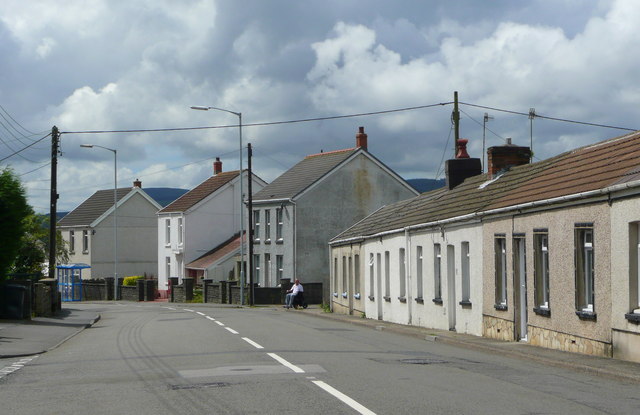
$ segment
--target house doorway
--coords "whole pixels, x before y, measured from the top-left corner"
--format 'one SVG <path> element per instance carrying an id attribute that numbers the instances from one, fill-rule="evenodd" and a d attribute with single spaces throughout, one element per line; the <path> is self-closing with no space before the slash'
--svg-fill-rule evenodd
<path id="1" fill-rule="evenodd" d="M 455 247 L 452 245 L 447 245 L 447 289 L 448 313 L 449 331 L 456 331 L 456 300 L 455 277 Z"/>
<path id="2" fill-rule="evenodd" d="M 516 340 L 523 341 L 527 341 L 528 332 L 527 329 L 528 324 L 527 305 L 526 259 L 525 239 L 524 235 L 514 236 L 513 257 L 514 275 L 515 327 L 515 332 Z"/>

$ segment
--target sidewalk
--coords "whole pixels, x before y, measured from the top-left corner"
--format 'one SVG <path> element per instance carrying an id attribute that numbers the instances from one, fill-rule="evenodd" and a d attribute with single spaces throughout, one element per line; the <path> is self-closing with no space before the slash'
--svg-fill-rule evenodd
<path id="1" fill-rule="evenodd" d="M 616 359 L 597 357 L 575 353 L 571 353 L 534 346 L 521 342 L 507 342 L 448 331 L 422 328 L 363 318 L 359 316 L 324 312 L 319 306 L 311 306 L 305 310 L 284 310 L 282 311 L 305 313 L 315 317 L 336 320 L 344 323 L 362 326 L 377 330 L 415 337 L 428 341 L 437 342 L 454 346 L 474 349 L 505 356 L 526 359 L 551 366 L 564 368 L 628 382 L 640 383 L 640 363 L 629 362 Z"/>
<path id="2" fill-rule="evenodd" d="M 40 354 L 55 348 L 87 327 L 89 327 L 99 320 L 100 315 L 94 311 L 74 309 L 72 305 L 65 304 L 63 310 L 57 315 L 53 317 L 37 317 L 30 320 L 0 320 L 0 358 L 12 358 Z"/>

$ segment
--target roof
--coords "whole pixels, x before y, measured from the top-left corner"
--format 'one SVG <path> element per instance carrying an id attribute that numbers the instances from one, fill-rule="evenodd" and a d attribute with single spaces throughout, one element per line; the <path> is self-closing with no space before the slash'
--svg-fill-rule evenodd
<path id="1" fill-rule="evenodd" d="M 62 218 L 56 225 L 63 227 L 72 226 L 89 226 L 97 219 L 101 216 L 114 205 L 114 192 L 112 188 L 111 190 L 101 190 L 97 191 L 72 211 Z M 118 188 L 116 194 L 118 202 L 130 193 L 135 188 L 130 187 L 126 188 Z"/>
<path id="2" fill-rule="evenodd" d="M 309 187 L 350 157 L 359 151 L 365 151 L 358 148 L 351 148 L 306 156 L 305 158 L 281 175 L 272 182 L 263 188 L 253 196 L 253 201 L 265 201 L 279 199 L 286 199 L 293 198 Z"/>
<path id="3" fill-rule="evenodd" d="M 186 268 L 195 269 L 206 269 L 223 259 L 229 255 L 234 253 L 240 249 L 240 238 L 238 233 L 228 240 L 222 243 L 185 266 Z M 246 233 L 245 235 L 245 244 L 246 242 Z"/>
<path id="4" fill-rule="evenodd" d="M 178 212 L 184 212 L 192 207 L 196 204 L 222 187 L 238 176 L 239 172 L 237 169 L 236 171 L 222 172 L 210 177 L 191 190 L 187 192 L 164 208 L 159 211 L 159 213 Z"/>
<path id="5" fill-rule="evenodd" d="M 602 189 L 624 183 L 640 180 L 640 132 L 635 132 L 624 136 L 618 137 L 568 152 L 540 162 L 515 167 L 490 182 L 486 173 L 466 179 L 463 183 L 451 190 L 444 188 L 425 193 L 416 197 L 386 206 L 373 213 L 332 239 L 334 243 L 350 239 L 364 238 L 384 232 L 400 231 L 409 226 L 431 223 L 499 209 Z"/>

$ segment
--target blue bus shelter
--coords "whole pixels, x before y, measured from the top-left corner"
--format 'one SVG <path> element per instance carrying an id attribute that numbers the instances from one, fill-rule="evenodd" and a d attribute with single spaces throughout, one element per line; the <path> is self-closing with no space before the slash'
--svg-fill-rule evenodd
<path id="1" fill-rule="evenodd" d="M 61 299 L 66 302 L 71 301 L 82 301 L 82 269 L 92 268 L 90 265 L 83 263 L 75 263 L 73 264 L 63 264 L 57 266 L 57 278 L 59 290 L 61 294 Z"/>

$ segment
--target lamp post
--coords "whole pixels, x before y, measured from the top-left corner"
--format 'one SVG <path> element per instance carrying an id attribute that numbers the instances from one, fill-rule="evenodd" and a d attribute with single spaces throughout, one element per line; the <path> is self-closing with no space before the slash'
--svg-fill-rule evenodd
<path id="1" fill-rule="evenodd" d="M 240 164 L 239 172 L 240 182 L 240 203 L 239 207 L 240 211 L 240 255 L 241 259 L 240 264 L 240 290 L 241 304 L 244 305 L 244 284 L 245 280 L 244 275 L 244 259 L 243 240 L 244 234 L 243 193 L 243 179 L 242 177 L 243 173 L 242 169 L 243 163 L 242 152 L 243 154 L 242 135 L 242 113 L 231 111 L 226 109 L 209 106 L 190 106 L 191 109 L 204 111 L 213 110 L 221 111 L 236 115 L 239 119 L 239 142 L 240 154 L 239 158 Z M 251 178 L 247 179 L 251 181 Z"/>
<path id="2" fill-rule="evenodd" d="M 80 146 L 84 148 L 91 148 L 96 147 L 104 149 L 113 152 L 114 156 L 114 189 L 113 193 L 114 199 L 114 301 L 117 300 L 117 286 L 118 282 L 117 265 L 117 246 L 118 248 L 117 239 L 117 174 L 117 150 L 98 145 L 92 144 L 81 144 Z"/>

